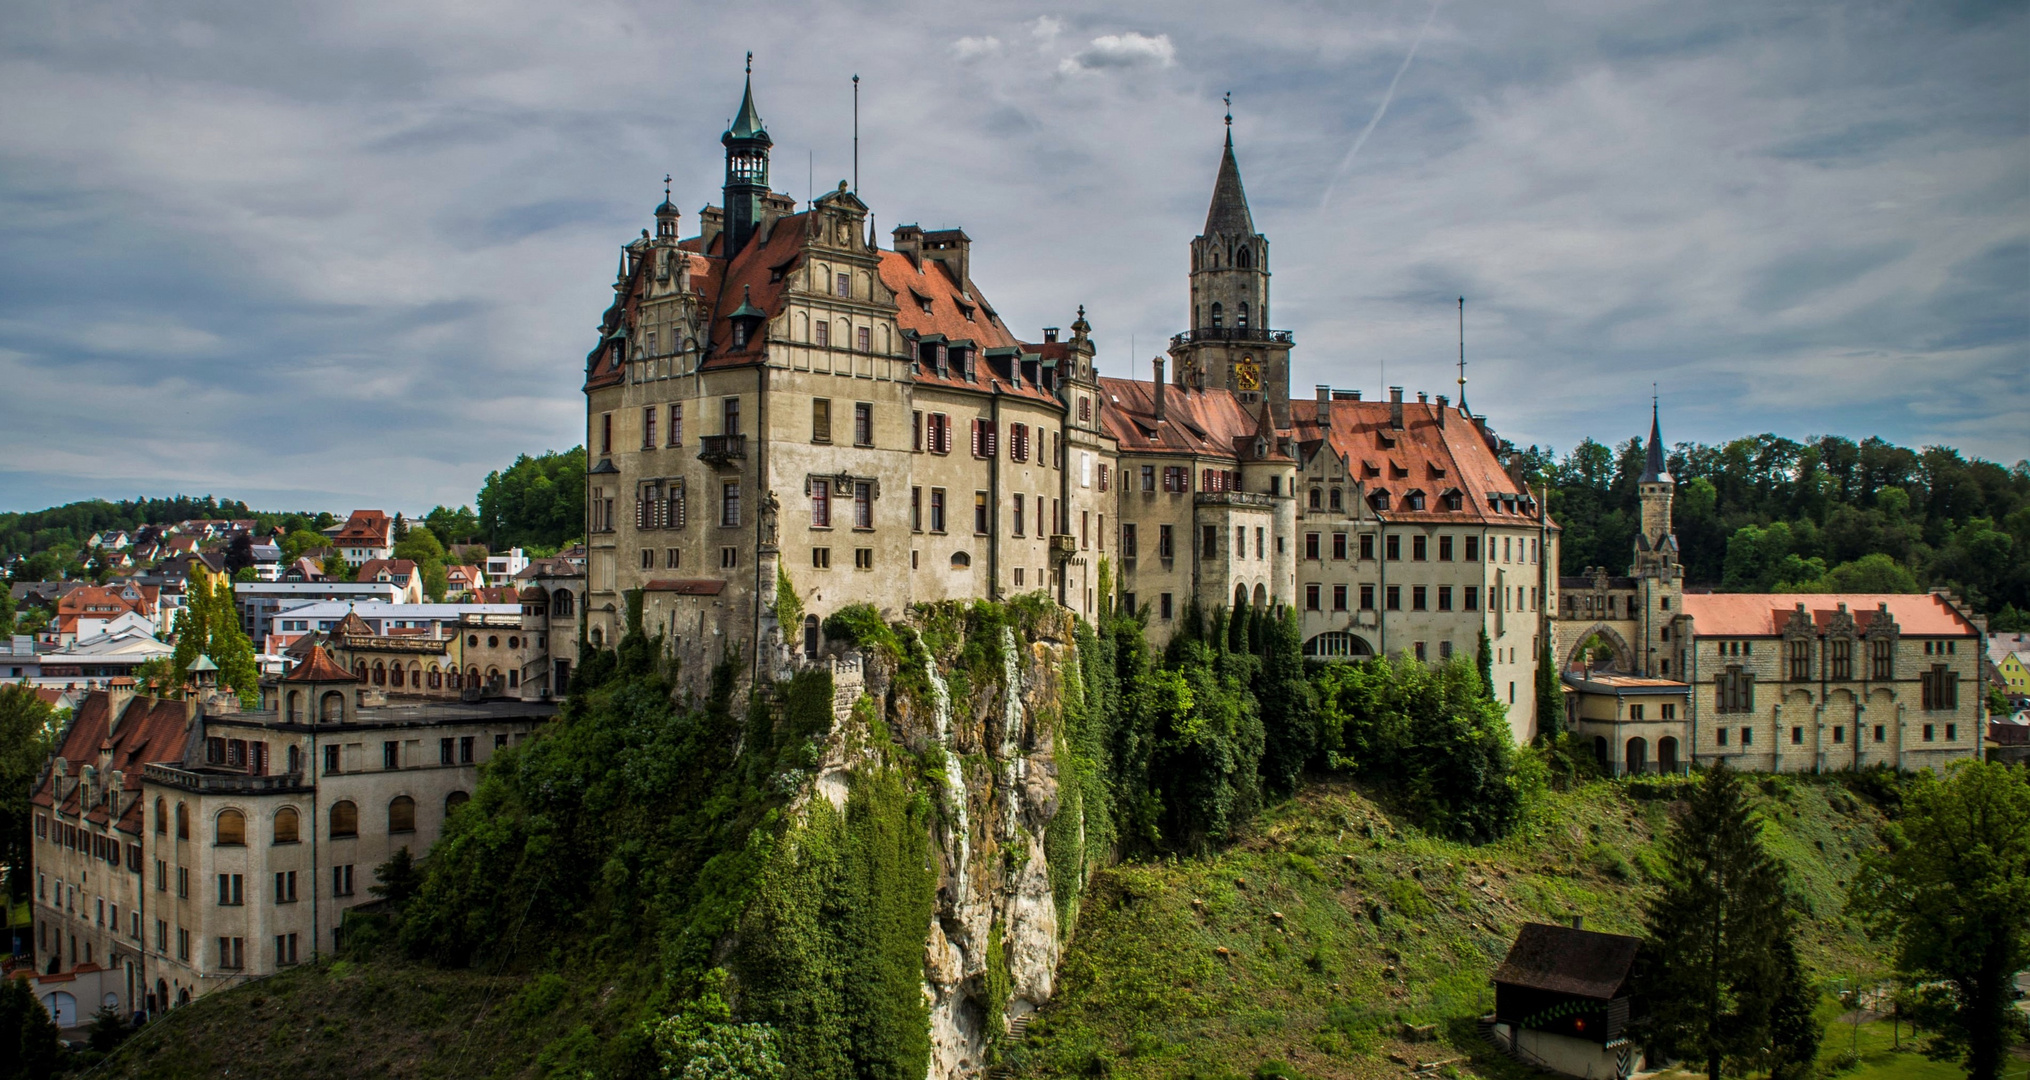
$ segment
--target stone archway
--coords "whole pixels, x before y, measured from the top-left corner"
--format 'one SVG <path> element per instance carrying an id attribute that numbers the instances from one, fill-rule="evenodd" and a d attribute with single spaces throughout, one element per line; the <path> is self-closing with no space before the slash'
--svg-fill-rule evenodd
<path id="1" fill-rule="evenodd" d="M 1564 669 L 1568 670 L 1577 664 L 1590 666 L 1583 654 L 1586 643 L 1597 636 L 1609 647 L 1613 654 L 1613 670 L 1633 674 L 1640 670 L 1636 665 L 1636 653 L 1617 630 L 1603 622 L 1595 622 L 1587 629 L 1573 637 L 1564 662 Z"/>

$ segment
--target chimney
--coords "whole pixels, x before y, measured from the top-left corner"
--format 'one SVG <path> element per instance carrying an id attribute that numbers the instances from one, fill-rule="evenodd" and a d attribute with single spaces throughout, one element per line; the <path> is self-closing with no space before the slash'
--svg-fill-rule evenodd
<path id="1" fill-rule="evenodd" d="M 117 731 L 122 719 L 122 715 L 136 695 L 135 681 L 130 678 L 122 677 L 111 680 L 107 692 L 107 706 L 108 710 L 107 731 L 109 737 Z"/>
<path id="2" fill-rule="evenodd" d="M 906 256 L 917 269 L 921 271 L 923 232 L 918 225 L 902 225 L 891 231 L 891 246 L 893 250 Z"/>
<path id="3" fill-rule="evenodd" d="M 1058 341 L 1059 337 L 1059 327 L 1043 327 L 1044 343 L 1054 343 Z"/>
<path id="4" fill-rule="evenodd" d="M 1428 393 L 1420 391 L 1417 396 L 1420 404 L 1428 404 L 1429 402 Z"/>
<path id="5" fill-rule="evenodd" d="M 1438 407 L 1437 416 L 1437 424 L 1442 431 L 1446 425 L 1446 412 L 1449 406 L 1449 401 L 1447 396 L 1443 395 L 1439 395 L 1436 399 Z"/>
<path id="6" fill-rule="evenodd" d="M 961 292 L 969 289 L 969 266 L 970 238 L 960 229 L 944 229 L 921 234 L 921 253 L 924 258 L 935 260 L 943 264 Z"/>
<path id="7" fill-rule="evenodd" d="M 1391 428 L 1398 430 L 1404 428 L 1403 415 L 1403 388 L 1399 386 L 1389 387 L 1391 408 Z"/>
<path id="8" fill-rule="evenodd" d="M 1152 359 L 1153 369 L 1155 418 L 1159 421 L 1166 419 L 1165 384 L 1165 360 L 1159 356 Z"/>
<path id="9" fill-rule="evenodd" d="M 1328 385 L 1318 384 L 1315 388 L 1317 408 L 1316 413 L 1318 423 L 1322 426 L 1329 427 L 1331 423 L 1331 411 L 1330 404 L 1332 397 L 1332 390 Z"/>

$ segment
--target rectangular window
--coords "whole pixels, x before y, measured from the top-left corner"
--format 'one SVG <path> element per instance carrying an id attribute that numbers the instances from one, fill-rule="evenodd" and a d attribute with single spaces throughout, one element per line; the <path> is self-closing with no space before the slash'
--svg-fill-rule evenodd
<path id="1" fill-rule="evenodd" d="M 610 413 L 601 414 L 601 436 L 600 441 L 601 453 L 610 454 L 612 450 L 612 417 Z"/>
<path id="2" fill-rule="evenodd" d="M 1753 728 L 1744 725 L 1740 730 L 1740 742 L 1742 746 L 1747 747 L 1753 745 Z"/>
<path id="3" fill-rule="evenodd" d="M 813 528 L 829 528 L 831 524 L 830 489 L 830 480 L 812 480 L 811 485 L 811 523 Z"/>
<path id="4" fill-rule="evenodd" d="M 354 886 L 353 864 L 332 866 L 332 890 L 334 896 L 353 896 Z"/>
<path id="5" fill-rule="evenodd" d="M 1935 734 L 1935 725 L 1927 723 L 1922 726 L 1922 741 L 1926 742 L 1930 742 L 1934 741 Z"/>
<path id="6" fill-rule="evenodd" d="M 455 744 L 454 739 L 450 737 L 444 737 L 439 739 L 440 747 L 440 765 L 449 766 L 454 764 Z"/>
<path id="7" fill-rule="evenodd" d="M 190 944 L 190 935 L 187 929 L 179 927 L 177 931 L 177 952 L 179 961 L 189 962 L 191 953 Z"/>
<path id="8" fill-rule="evenodd" d="M 1317 611 L 1321 609 L 1321 586 L 1317 584 L 1306 584 L 1306 610 Z"/>
<path id="9" fill-rule="evenodd" d="M 1345 560 L 1348 552 L 1347 533 L 1334 533 L 1332 539 L 1332 559 L 1337 560 Z"/>
<path id="10" fill-rule="evenodd" d="M 1893 653 L 1894 643 L 1887 639 L 1878 639 L 1870 642 L 1871 678 L 1877 680 L 1890 680 L 1893 676 Z"/>
<path id="11" fill-rule="evenodd" d="M 1791 729 L 1791 741 L 1793 745 L 1802 745 L 1803 741 L 1803 727 L 1794 725 Z"/>
<path id="12" fill-rule="evenodd" d="M 682 445 L 682 407 L 679 403 L 669 405 L 669 415 L 668 446 L 675 447 Z"/>
<path id="13" fill-rule="evenodd" d="M 924 413 L 912 410 L 912 451 L 921 452 L 924 448 Z"/>
<path id="14" fill-rule="evenodd" d="M 159 952 L 168 953 L 168 927 L 165 920 L 156 920 L 156 948 Z"/>
<path id="15" fill-rule="evenodd" d="M 1437 591 L 1437 611 L 1452 611 L 1453 591 L 1451 586 L 1438 586 Z"/>
<path id="16" fill-rule="evenodd" d="M 459 740 L 459 763 L 466 765 L 475 763 L 476 736 L 461 736 Z"/>
<path id="17" fill-rule="evenodd" d="M 1465 586 L 1462 590 L 1462 610 L 1471 611 L 1478 610 L 1479 604 L 1479 586 Z"/>
<path id="18" fill-rule="evenodd" d="M 1793 640 L 1785 642 L 1785 649 L 1789 681 L 1807 681 L 1811 678 L 1810 665 L 1811 642 L 1804 640 Z"/>
<path id="19" fill-rule="evenodd" d="M 1393 611 L 1401 609 L 1401 601 L 1400 586 L 1390 585 L 1385 588 L 1386 609 Z"/>
<path id="20" fill-rule="evenodd" d="M 1412 561 L 1427 561 L 1427 546 L 1428 538 L 1423 535 L 1412 536 Z"/>
<path id="21" fill-rule="evenodd" d="M 1364 611 L 1372 611 L 1375 607 L 1375 586 L 1371 584 L 1363 584 L 1359 586 L 1360 592 L 1360 609 Z"/>
<path id="22" fill-rule="evenodd" d="M 940 534 L 945 532 L 945 489 L 932 487 L 930 495 L 930 532 Z"/>
<path id="23" fill-rule="evenodd" d="M 855 568 L 862 570 L 871 570 L 873 566 L 873 548 L 855 548 Z"/>
<path id="24" fill-rule="evenodd" d="M 1878 744 L 1885 742 L 1886 736 L 1886 729 L 1885 725 L 1878 724 L 1873 727 L 1873 741 Z"/>
<path id="25" fill-rule="evenodd" d="M 1387 535 L 1384 540 L 1387 561 L 1397 561 L 1401 559 L 1400 542 L 1400 535 Z"/>
<path id="26" fill-rule="evenodd" d="M 1479 561 L 1479 548 L 1480 538 L 1476 536 L 1466 536 L 1464 540 L 1464 561 L 1473 562 Z"/>
<path id="27" fill-rule="evenodd" d="M 1024 535 L 1024 520 L 1025 496 L 1019 493 L 1013 495 L 1012 516 L 1012 535 L 1019 537 Z"/>
<path id="28" fill-rule="evenodd" d="M 276 963 L 278 967 L 298 963 L 298 935 L 293 933 L 274 936 L 275 946 Z"/>
<path id="29" fill-rule="evenodd" d="M 292 903 L 297 900 L 297 872 L 293 871 L 275 872 L 274 877 L 275 900 L 276 904 Z"/>
<path id="30" fill-rule="evenodd" d="M 1831 671 L 1830 677 L 1835 680 L 1851 680 L 1853 676 L 1853 666 L 1852 659 L 1853 643 L 1851 639 L 1835 638 L 1829 640 L 1827 644 L 1829 654 L 1828 658 Z"/>
<path id="31" fill-rule="evenodd" d="M 738 564 L 738 547 L 732 546 L 721 546 L 720 551 L 720 569 L 735 569 Z"/>
<path id="32" fill-rule="evenodd" d="M 1141 480 L 1141 490 L 1148 492 L 1155 491 L 1155 466 L 1145 465 L 1140 468 Z"/>
<path id="33" fill-rule="evenodd" d="M 1438 561 L 1451 561 L 1453 557 L 1453 537 L 1449 535 L 1441 535 L 1438 539 Z"/>
<path id="34" fill-rule="evenodd" d="M 722 434 L 731 437 L 738 437 L 741 433 L 740 399 L 736 398 L 725 398 L 722 403 Z"/>
<path id="35" fill-rule="evenodd" d="M 1949 742 L 1956 741 L 1956 724 L 1949 723 L 1945 725 L 1945 740 Z"/>
<path id="36" fill-rule="evenodd" d="M 1159 612 L 1162 619 L 1169 622 L 1173 617 L 1173 597 L 1171 593 L 1166 592 L 1159 595 Z"/>
<path id="37" fill-rule="evenodd" d="M 243 885 L 243 875 L 222 873 L 217 875 L 218 901 L 219 906 L 240 906 L 244 904 Z"/>
<path id="38" fill-rule="evenodd" d="M 741 522 L 741 496 L 740 483 L 736 481 L 722 482 L 721 527 L 738 527 Z"/>
<path id="39" fill-rule="evenodd" d="M 1312 532 L 1306 534 L 1305 540 L 1306 546 L 1306 560 L 1318 560 L 1320 556 L 1320 533 Z"/>
<path id="40" fill-rule="evenodd" d="M 813 547 L 812 552 L 812 563 L 814 569 L 828 569 L 830 565 L 830 549 L 826 547 Z"/>
<path id="41" fill-rule="evenodd" d="M 642 449 L 653 449 L 656 445 L 656 425 L 659 412 L 658 407 L 645 407 L 642 412 L 643 434 Z"/>
<path id="42" fill-rule="evenodd" d="M 399 742 L 386 740 L 383 744 L 383 770 L 395 770 L 400 767 L 399 752 Z"/>
<path id="43" fill-rule="evenodd" d="M 340 772 L 340 747 L 336 745 L 328 745 L 323 748 L 324 756 L 324 773 L 333 774 Z"/>
<path id="44" fill-rule="evenodd" d="M 188 898 L 190 889 L 189 874 L 189 867 L 177 867 L 177 886 L 176 893 L 179 898 Z"/>
<path id="45" fill-rule="evenodd" d="M 1158 557 L 1165 560 L 1174 559 L 1174 539 L 1173 526 L 1168 524 L 1160 524 L 1159 528 L 1158 545 Z M 1166 598 L 1170 594 L 1164 594 Z M 1169 617 L 1166 613 L 1165 618 Z"/>
<path id="46" fill-rule="evenodd" d="M 244 967 L 244 938 L 221 936 L 218 941 L 220 951 L 219 964 L 222 968 L 238 970 Z"/>
<path id="47" fill-rule="evenodd" d="M 868 326 L 856 327 L 856 348 L 863 353 L 870 351 L 871 347 L 871 330 Z"/>
<path id="48" fill-rule="evenodd" d="M 831 439 L 831 403 L 829 399 L 818 398 L 812 400 L 812 442 L 829 443 Z"/>
<path id="49" fill-rule="evenodd" d="M 1211 559 L 1216 557 L 1218 552 L 1218 528 L 1213 525 L 1203 525 L 1201 529 L 1201 541 L 1199 554 L 1202 559 Z"/>
<path id="50" fill-rule="evenodd" d="M 829 332 L 830 328 L 828 320 L 821 318 L 813 324 L 813 344 L 819 347 L 829 347 Z"/>
<path id="51" fill-rule="evenodd" d="M 1836 725 L 1832 729 L 1833 742 L 1841 745 L 1844 741 L 1844 727 Z"/>
<path id="52" fill-rule="evenodd" d="M 1247 530 L 1245 526 L 1235 526 L 1234 544 L 1232 553 L 1234 558 L 1239 559 L 1245 558 L 1247 549 Z"/>
<path id="53" fill-rule="evenodd" d="M 871 482 L 855 482 L 853 486 L 854 512 L 854 528 L 859 529 L 872 529 L 873 523 L 871 501 Z"/>
<path id="54" fill-rule="evenodd" d="M 854 442 L 856 446 L 868 447 L 873 445 L 872 414 L 872 403 L 861 402 L 854 405 Z"/>
<path id="55" fill-rule="evenodd" d="M 1348 603 L 1348 587 L 1343 584 L 1335 584 L 1333 588 L 1333 611 L 1347 611 Z"/>
<path id="56" fill-rule="evenodd" d="M 1138 557 L 1138 540 L 1137 525 L 1133 523 L 1122 523 L 1121 552 L 1123 558 L 1132 560 Z"/>
<path id="57" fill-rule="evenodd" d="M 988 494 L 983 491 L 976 491 L 974 509 L 974 526 L 973 530 L 976 535 L 984 535 L 988 532 L 989 514 Z"/>
<path id="58" fill-rule="evenodd" d="M 1412 610 L 1422 611 L 1427 609 L 1427 587 L 1422 585 L 1412 586 Z"/>
<path id="59" fill-rule="evenodd" d="M 911 490 L 910 509 L 910 524 L 913 532 L 922 532 L 922 488 L 913 486 Z"/>
<path id="60" fill-rule="evenodd" d="M 1728 745 L 1728 729 L 1721 727 L 1716 729 L 1716 745 L 1724 747 Z"/>

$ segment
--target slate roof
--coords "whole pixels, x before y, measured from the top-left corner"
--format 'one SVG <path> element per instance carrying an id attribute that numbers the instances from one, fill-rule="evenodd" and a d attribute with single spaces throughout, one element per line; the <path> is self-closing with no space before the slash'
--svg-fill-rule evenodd
<path id="1" fill-rule="evenodd" d="M 186 736 L 187 714 L 183 701 L 130 696 L 123 704 L 116 724 L 112 720 L 112 696 L 107 690 L 90 691 L 79 705 L 54 755 L 66 759 L 71 779 L 79 776 L 84 765 L 98 765 L 100 748 L 110 746 L 109 768 L 123 772 L 123 790 L 138 794 L 142 785 L 142 766 L 149 763 L 167 764 L 181 761 Z M 29 801 L 44 808 L 56 808 L 54 770 L 39 779 Z M 118 829 L 138 836 L 142 827 L 142 812 L 137 799 L 131 806 L 122 806 Z M 78 788 L 72 784 L 60 807 L 66 815 L 75 816 L 82 810 Z M 84 815 L 89 821 L 108 824 L 109 811 L 103 803 Z"/>
<path id="2" fill-rule="evenodd" d="M 1520 928 L 1516 940 L 1493 976 L 1493 982 L 1597 1000 L 1610 1000 L 1622 994 L 1631 972 L 1640 942 L 1636 937 L 1594 932 L 1554 924 L 1526 923 Z"/>

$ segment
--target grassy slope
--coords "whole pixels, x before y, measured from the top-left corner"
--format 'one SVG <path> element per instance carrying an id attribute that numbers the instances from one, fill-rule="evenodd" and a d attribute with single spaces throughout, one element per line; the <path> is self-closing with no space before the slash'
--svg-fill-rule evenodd
<path id="1" fill-rule="evenodd" d="M 1017 1074 L 1169 1077 L 1249 1075 L 1266 1060 L 1285 1059 L 1311 1078 L 1401 1075 L 1390 1053 L 1433 1059 L 1466 1056 L 1483 1076 L 1524 1075 L 1475 1041 L 1472 1019 L 1492 1004 L 1487 979 L 1520 922 L 1585 916 L 1589 928 L 1637 933 L 1644 865 L 1667 812 L 1665 801 L 1632 798 L 1621 784 L 1599 783 L 1577 793 L 1553 796 L 1539 823 L 1510 840 L 1478 848 L 1434 840 L 1400 824 L 1347 784 L 1319 784 L 1264 815 L 1254 839 L 1213 859 L 1123 865 L 1095 875 L 1055 998 L 1032 1028 Z M 563 1077 L 570 1044 L 608 1035 L 607 996 L 626 993 L 591 975 L 541 980 L 379 962 L 305 967 L 206 998 L 147 1031 L 103 1075 L 169 1080 L 187 1077 Z M 1787 798 L 1765 798 L 1772 842 L 1788 861 L 1815 916 L 1805 952 L 1821 975 L 1873 976 L 1880 973 L 1880 955 L 1838 915 L 1838 895 L 1881 818 L 1871 807 L 1834 786 L 1790 783 Z M 1394 1019 L 1438 1023 L 1438 1041 L 1411 1045 L 1375 1033 Z"/>
<path id="2" fill-rule="evenodd" d="M 1170 1077 L 1251 1075 L 1264 1061 L 1285 1060 L 1306 1077 L 1401 1075 L 1390 1054 L 1433 1060 L 1466 1056 L 1483 1075 L 1522 1075 L 1478 1041 L 1473 1019 L 1492 1006 L 1489 978 L 1520 923 L 1585 917 L 1588 928 L 1635 934 L 1654 842 L 1667 819 L 1667 800 L 1632 798 L 1629 787 L 1603 782 L 1553 799 L 1536 825 L 1509 840 L 1477 848 L 1432 839 L 1404 826 L 1347 784 L 1314 786 L 1264 816 L 1257 838 L 1214 859 L 1119 866 L 1096 877 L 1054 997 L 1014 1055 L 1029 1074 Z M 1837 786 L 1793 782 L 1768 785 L 1782 794 L 1763 798 L 1772 846 L 1787 860 L 1811 914 L 1805 949 L 1808 961 L 1822 975 L 1879 976 L 1884 958 L 1840 913 L 1840 894 L 1881 819 L 1873 807 Z M 1412 1044 L 1396 1041 L 1397 1021 L 1437 1024 L 1436 1042 Z"/>

